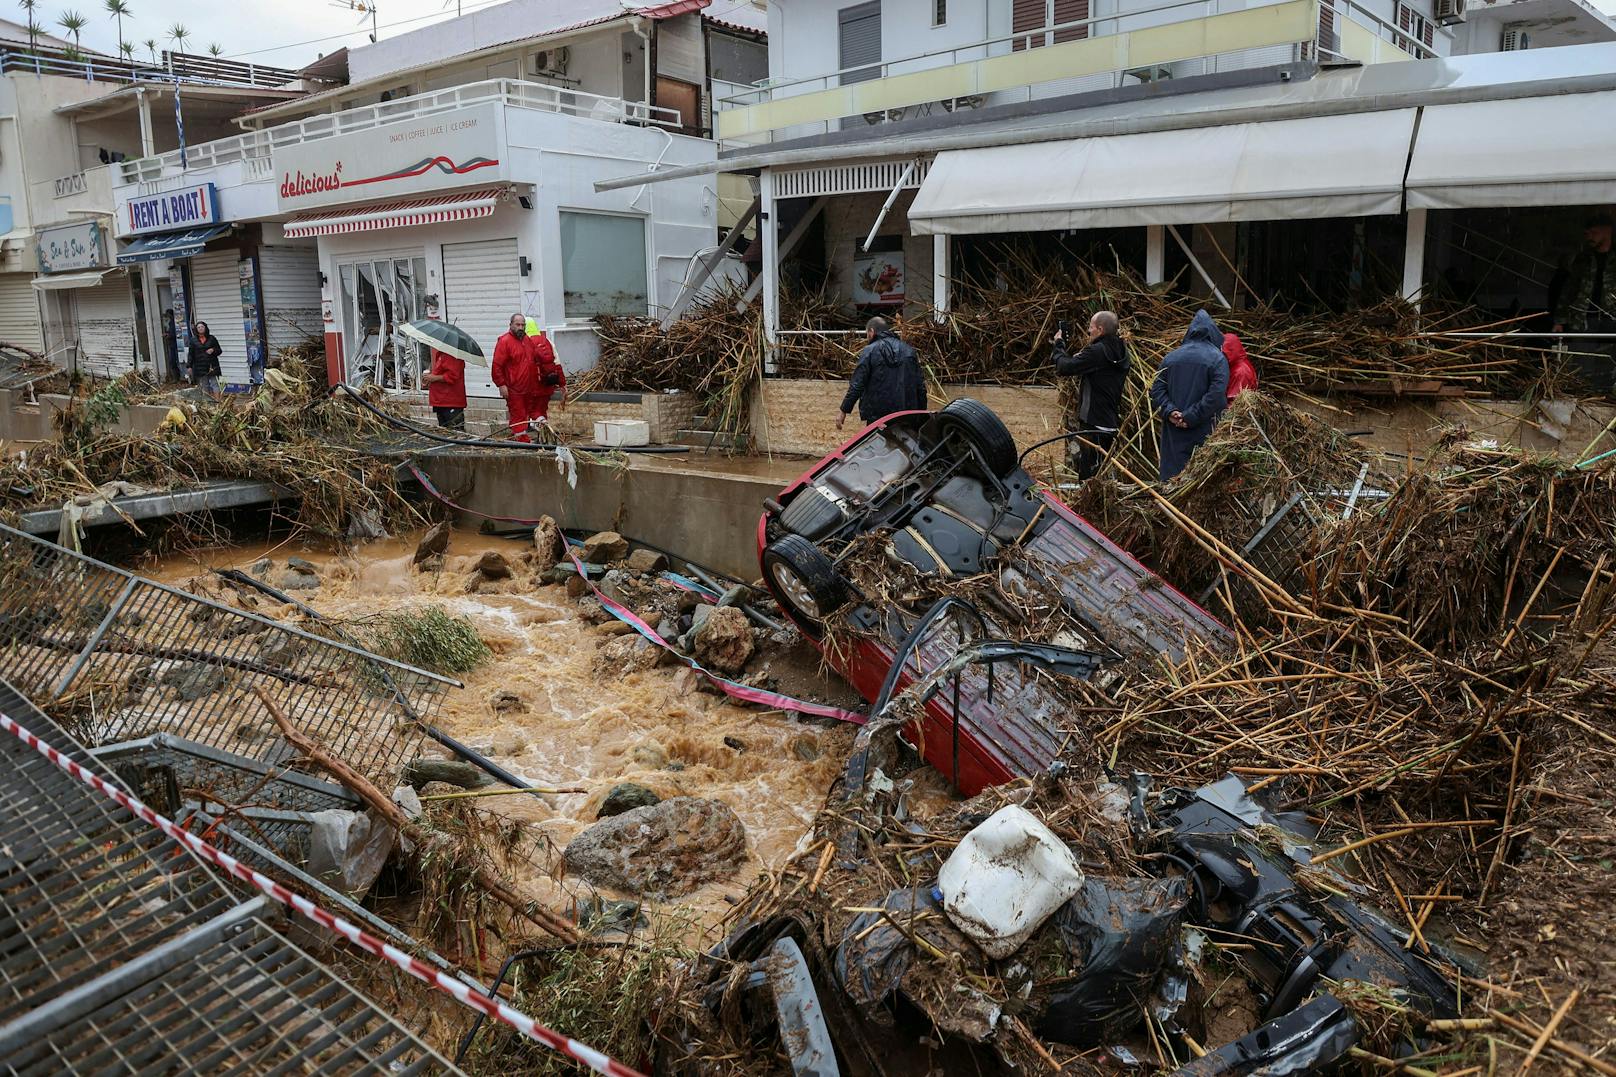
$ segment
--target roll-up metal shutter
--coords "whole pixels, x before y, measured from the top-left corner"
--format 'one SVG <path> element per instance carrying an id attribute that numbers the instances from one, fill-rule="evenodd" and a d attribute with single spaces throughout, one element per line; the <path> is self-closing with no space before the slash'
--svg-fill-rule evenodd
<path id="1" fill-rule="evenodd" d="M 881 6 L 879 0 L 842 9 L 838 14 L 839 28 L 839 67 L 843 72 L 840 77 L 840 83 L 845 85 L 874 79 L 880 77 L 881 45 Z M 855 72 L 847 69 L 873 64 Z"/>
<path id="2" fill-rule="evenodd" d="M 311 337 L 319 337 L 322 332 L 320 275 L 318 253 L 315 248 L 266 246 L 259 249 L 259 269 L 263 292 L 262 301 L 267 327 L 268 354 L 273 357 L 282 349 L 296 345 Z"/>
<path id="3" fill-rule="evenodd" d="M 190 260 L 193 321 L 205 322 L 221 346 L 221 383 L 227 385 L 246 385 L 250 380 L 244 325 L 238 250 L 203 252 Z"/>
<path id="4" fill-rule="evenodd" d="M 490 363 L 497 340 L 507 329 L 511 315 L 521 311 L 521 292 L 516 239 L 508 239 L 444 245 L 442 249 L 445 289 L 444 302 L 445 318 L 476 339 Z M 490 367 L 468 365 L 466 371 L 466 391 L 475 395 L 497 395 L 490 379 Z"/>
<path id="5" fill-rule="evenodd" d="M 80 357 L 79 366 L 84 373 L 106 378 L 115 378 L 134 370 L 136 352 L 133 302 L 130 281 L 123 273 L 114 273 L 94 287 L 71 290 Z"/>
<path id="6" fill-rule="evenodd" d="M 0 275 L 0 343 L 7 343 L 37 351 L 44 351 L 43 333 L 38 294 L 32 286 L 32 273 L 8 273 Z"/>

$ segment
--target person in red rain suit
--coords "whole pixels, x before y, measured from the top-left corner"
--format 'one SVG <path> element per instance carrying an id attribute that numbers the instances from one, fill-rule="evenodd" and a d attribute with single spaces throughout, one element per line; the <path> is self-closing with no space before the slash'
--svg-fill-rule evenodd
<path id="1" fill-rule="evenodd" d="M 547 397 L 541 402 L 541 379 L 533 342 L 526 336 L 526 318 L 520 314 L 513 314 L 509 323 L 509 331 L 497 340 L 491 366 L 491 378 L 506 402 L 511 433 L 516 441 L 529 442 L 528 429 L 531 421 L 544 415 L 547 410 Z"/>
<path id="2" fill-rule="evenodd" d="M 555 356 L 554 348 L 541 330 L 536 334 L 530 334 L 527 338 L 532 347 L 539 378 L 539 392 L 536 402 L 536 418 L 547 420 L 549 403 L 553 395 L 559 393 L 559 403 L 564 409 L 566 404 L 566 387 L 565 372 Z"/>
<path id="3" fill-rule="evenodd" d="M 1258 377 L 1254 367 L 1239 337 L 1232 333 L 1225 333 L 1222 348 L 1229 367 L 1229 378 L 1226 394 L 1227 403 L 1232 403 L 1241 392 L 1258 387 Z"/>
<path id="4" fill-rule="evenodd" d="M 439 426 L 443 428 L 461 430 L 465 428 L 464 411 L 467 405 L 464 378 L 465 363 L 458 358 L 434 349 L 430 370 L 423 379 L 428 388 L 428 402 L 435 412 Z"/>

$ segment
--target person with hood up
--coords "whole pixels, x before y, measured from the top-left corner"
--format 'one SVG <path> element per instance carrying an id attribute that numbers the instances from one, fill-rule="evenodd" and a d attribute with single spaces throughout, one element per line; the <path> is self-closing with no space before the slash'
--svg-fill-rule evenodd
<path id="1" fill-rule="evenodd" d="M 837 430 L 841 430 L 855 403 L 859 406 L 861 421 L 868 424 L 895 412 L 926 409 L 927 399 L 923 376 L 914 349 L 894 334 L 885 318 L 877 316 L 868 320 L 866 332 L 868 343 L 861 353 L 835 424 Z"/>
<path id="2" fill-rule="evenodd" d="M 1254 367 L 1240 338 L 1231 331 L 1224 334 L 1222 349 L 1229 368 L 1229 378 L 1226 390 L 1226 399 L 1229 405 L 1244 391 L 1258 388 L 1258 378 Z"/>
<path id="3" fill-rule="evenodd" d="M 1226 391 L 1229 381 L 1229 365 L 1222 351 L 1223 335 L 1210 315 L 1202 308 L 1192 319 L 1182 345 L 1167 354 L 1155 376 L 1150 394 L 1152 403 L 1163 423 L 1160 440 L 1160 480 L 1165 481 L 1177 475 L 1187 464 L 1193 451 L 1205 440 L 1218 416 L 1227 405 Z"/>

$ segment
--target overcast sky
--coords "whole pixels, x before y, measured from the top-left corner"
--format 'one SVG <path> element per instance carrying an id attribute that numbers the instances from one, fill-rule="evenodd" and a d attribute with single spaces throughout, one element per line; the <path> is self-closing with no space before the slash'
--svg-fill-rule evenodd
<path id="1" fill-rule="evenodd" d="M 168 30 L 178 21 L 190 32 L 185 51 L 201 53 L 212 43 L 221 45 L 225 56 L 297 68 L 338 47 L 365 45 L 371 24 L 371 17 L 329 0 L 129 0 L 134 16 L 124 20 L 126 38 L 137 43 L 137 57 L 146 55 L 140 44 L 148 38 L 156 38 L 160 49 L 169 45 Z M 457 4 L 464 12 L 491 5 L 502 0 L 379 0 L 377 18 L 382 38 L 455 16 Z M 42 0 L 38 14 L 48 33 L 64 33 L 55 21 L 63 10 L 81 11 L 91 23 L 81 36 L 84 46 L 116 54 L 117 37 L 112 18 L 104 10 L 104 0 Z M 1591 0 L 1602 10 L 1616 13 L 1616 0 Z M 555 0 L 563 8 L 568 0 Z"/>

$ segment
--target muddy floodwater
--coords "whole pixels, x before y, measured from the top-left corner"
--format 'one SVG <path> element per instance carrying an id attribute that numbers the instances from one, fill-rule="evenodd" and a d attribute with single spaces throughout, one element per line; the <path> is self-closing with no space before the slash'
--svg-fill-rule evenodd
<path id="1" fill-rule="evenodd" d="M 614 784 L 631 780 L 665 797 L 692 796 L 721 800 L 733 809 L 747 828 L 749 860 L 738 872 L 678 900 L 693 911 L 701 935 L 710 939 L 723 916 L 759 873 L 782 865 L 798 847 L 849 752 L 852 727 L 741 706 L 706 692 L 682 689 L 676 664 L 628 674 L 596 660 L 599 649 L 613 638 L 583 619 L 560 586 L 538 586 L 519 577 L 483 587 L 508 588 L 494 593 L 467 593 L 467 582 L 477 557 L 490 549 L 515 558 L 527 545 L 495 537 L 455 532 L 441 572 L 423 574 L 410 566 L 415 539 L 375 542 L 348 554 L 332 555 L 285 545 L 242 546 L 169 558 L 146 571 L 167 582 L 181 582 L 211 568 L 246 568 L 262 557 L 302 557 L 318 566 L 323 584 L 293 596 L 333 618 L 352 619 L 435 604 L 469 619 L 495 656 L 462 678 L 465 688 L 448 690 L 435 720 L 444 730 L 537 786 L 585 788 L 581 793 L 480 798 L 478 806 L 533 823 L 556 852 L 595 819 L 601 801 Z M 541 850 L 520 874 L 532 895 L 557 903 L 591 893 L 585 884 L 552 878 L 559 857 Z M 266 600 L 261 612 L 295 620 L 293 611 Z M 508 692 L 520 703 L 497 710 L 495 701 Z M 805 662 L 798 660 L 794 680 L 801 685 Z M 429 741 L 422 754 L 438 754 Z"/>

